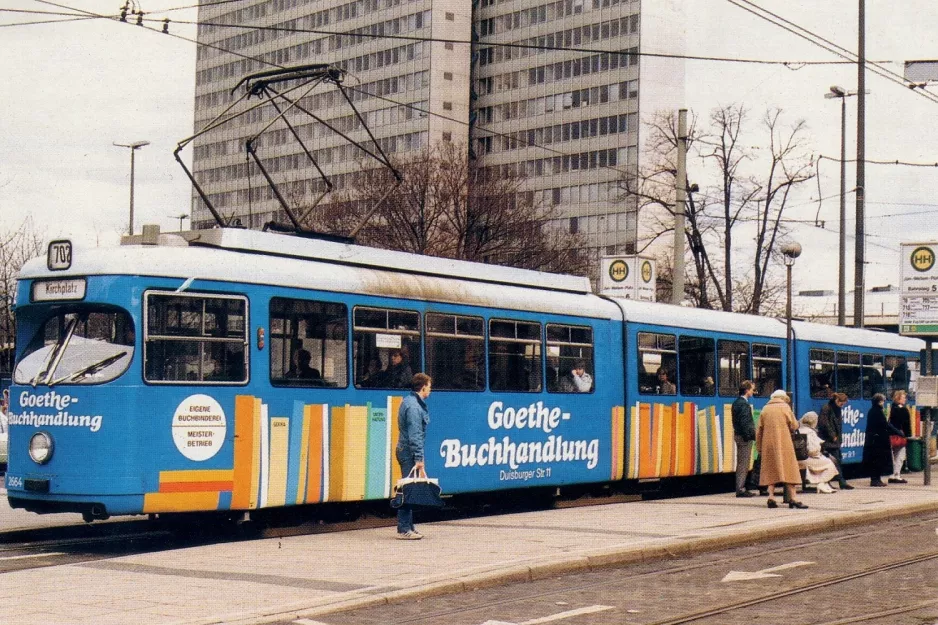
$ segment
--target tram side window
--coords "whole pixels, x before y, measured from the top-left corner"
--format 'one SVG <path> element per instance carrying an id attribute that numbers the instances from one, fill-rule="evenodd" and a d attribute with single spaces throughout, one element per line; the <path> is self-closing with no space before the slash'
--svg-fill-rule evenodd
<path id="1" fill-rule="evenodd" d="M 320 387 L 347 387 L 347 341 L 348 333 L 347 308 L 344 304 L 281 298 L 273 298 L 270 303 L 270 375 L 272 384 L 279 386 Z"/>
<path id="2" fill-rule="evenodd" d="M 835 387 L 835 355 L 833 350 L 819 349 L 811 349 L 809 352 L 809 364 L 810 386 L 811 397 L 815 398 L 828 399 L 834 391 Z"/>
<path id="3" fill-rule="evenodd" d="M 542 389 L 541 328 L 539 323 L 520 321 L 491 319 L 489 323 L 489 388 L 494 391 L 538 392 Z"/>
<path id="4" fill-rule="evenodd" d="M 449 314 L 427 313 L 425 317 L 426 329 L 426 359 L 427 373 L 432 377 L 434 390 L 457 390 L 480 391 L 485 389 L 485 373 L 484 322 L 482 318 Z"/>
<path id="5" fill-rule="evenodd" d="M 917 377 L 919 368 L 919 363 L 917 359 L 909 360 L 903 356 L 886 356 L 884 361 L 887 390 L 890 395 L 896 390 L 905 390 L 911 395 L 914 391 L 914 382 Z"/>
<path id="6" fill-rule="evenodd" d="M 361 388 L 408 389 L 414 373 L 421 370 L 420 361 L 421 348 L 420 331 L 420 315 L 415 311 L 365 307 L 355 307 L 353 311 L 353 364 L 355 375 L 355 386 Z"/>
<path id="7" fill-rule="evenodd" d="M 247 341 L 247 299 L 235 296 L 209 296 L 194 294 L 166 294 L 151 292 L 145 295 L 146 307 L 146 332 L 144 342 L 144 375 L 147 382 L 210 383 L 243 383 L 247 381 L 247 362 L 245 348 Z"/>
<path id="8" fill-rule="evenodd" d="M 547 392 L 575 393 L 580 392 L 593 392 L 595 388 L 596 373 L 594 369 L 592 328 L 557 324 L 547 324 L 546 328 L 547 372 Z"/>
<path id="9" fill-rule="evenodd" d="M 874 394 L 886 392 L 884 369 L 884 359 L 882 355 L 876 354 L 861 354 L 862 372 L 862 399 L 871 399 Z"/>
<path id="10" fill-rule="evenodd" d="M 752 355 L 754 395 L 760 397 L 768 397 L 776 390 L 782 388 L 782 370 L 781 347 L 776 345 L 753 343 L 752 348 Z"/>
<path id="11" fill-rule="evenodd" d="M 718 345 L 719 369 L 719 395 L 724 396 L 736 396 L 739 391 L 739 386 L 742 381 L 749 378 L 749 346 L 747 342 L 739 341 L 719 340 Z"/>
<path id="12" fill-rule="evenodd" d="M 676 337 L 668 334 L 646 333 L 638 333 L 638 359 L 637 368 L 639 393 L 646 394 L 676 395 L 676 387 L 674 383 L 677 366 Z"/>
<path id="13" fill-rule="evenodd" d="M 853 352 L 837 352 L 837 359 L 836 388 L 838 392 L 844 393 L 850 398 L 859 398 L 861 395 L 861 381 L 860 354 Z"/>
<path id="14" fill-rule="evenodd" d="M 681 394 L 695 396 L 711 396 L 715 395 L 714 372 L 714 358 L 715 352 L 714 339 L 684 335 L 679 338 L 679 365 L 680 387 Z"/>

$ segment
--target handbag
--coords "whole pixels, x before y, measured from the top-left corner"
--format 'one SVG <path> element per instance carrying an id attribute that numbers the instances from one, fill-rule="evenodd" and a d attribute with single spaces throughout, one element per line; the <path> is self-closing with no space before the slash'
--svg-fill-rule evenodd
<path id="1" fill-rule="evenodd" d="M 412 509 L 427 508 L 442 508 L 444 504 L 441 495 L 441 489 L 436 478 L 421 477 L 417 476 L 416 469 L 411 470 L 409 475 L 397 481 L 390 502 L 391 508 L 408 508 Z"/>
<path id="2" fill-rule="evenodd" d="M 800 461 L 804 461 L 808 459 L 808 449 L 807 434 L 796 432 L 792 432 L 792 442 L 794 447 L 796 460 Z"/>
<path id="3" fill-rule="evenodd" d="M 890 436 L 890 440 L 891 448 L 895 450 L 901 449 L 907 445 L 907 438 L 903 436 L 892 434 Z"/>

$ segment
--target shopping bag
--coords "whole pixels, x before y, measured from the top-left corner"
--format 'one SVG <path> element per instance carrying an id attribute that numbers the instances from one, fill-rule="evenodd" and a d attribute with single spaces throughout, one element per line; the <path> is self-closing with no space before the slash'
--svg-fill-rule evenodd
<path id="1" fill-rule="evenodd" d="M 907 444 L 907 440 L 906 437 L 894 434 L 890 436 L 890 443 L 893 450 L 904 448 Z"/>
<path id="2" fill-rule="evenodd" d="M 807 434 L 796 432 L 792 432 L 792 442 L 794 447 L 796 459 L 799 461 L 803 461 L 808 459 L 808 453 Z"/>
<path id="3" fill-rule="evenodd" d="M 408 476 L 401 479 L 396 483 L 390 503 L 392 508 L 399 508 L 403 507 L 412 509 L 427 508 L 440 508 L 444 506 L 441 496 L 441 489 L 436 478 L 420 477 L 416 475 L 416 470 L 412 470 Z"/>

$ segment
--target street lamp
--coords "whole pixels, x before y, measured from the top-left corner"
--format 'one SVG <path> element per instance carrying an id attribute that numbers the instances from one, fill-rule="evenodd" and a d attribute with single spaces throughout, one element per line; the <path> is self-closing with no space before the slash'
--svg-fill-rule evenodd
<path id="1" fill-rule="evenodd" d="M 787 371 L 786 380 L 788 389 L 790 394 L 794 395 L 794 389 L 792 380 L 793 360 L 792 308 L 792 268 L 796 259 L 802 254 L 802 247 L 799 243 L 791 241 L 782 246 L 781 251 L 784 257 L 784 263 L 787 269 L 787 300 L 786 309 L 787 337 Z"/>
<path id="2" fill-rule="evenodd" d="M 134 230 L 134 158 L 136 150 L 150 144 L 150 141 L 139 141 L 127 144 L 112 143 L 117 147 L 124 147 L 130 149 L 131 162 L 130 177 L 130 195 L 129 218 L 129 223 L 128 234 L 133 236 Z"/>
<path id="3" fill-rule="evenodd" d="M 846 239 L 845 223 L 846 209 L 845 167 L 846 159 L 845 147 L 846 127 L 845 119 L 846 109 L 846 98 L 858 95 L 858 91 L 848 91 L 838 85 L 832 85 L 829 89 L 829 93 L 824 94 L 825 99 L 832 99 L 837 98 L 841 99 L 842 107 L 840 173 L 840 223 L 839 246 L 839 271 L 838 294 L 838 326 L 845 326 L 846 270 L 845 261 Z"/>

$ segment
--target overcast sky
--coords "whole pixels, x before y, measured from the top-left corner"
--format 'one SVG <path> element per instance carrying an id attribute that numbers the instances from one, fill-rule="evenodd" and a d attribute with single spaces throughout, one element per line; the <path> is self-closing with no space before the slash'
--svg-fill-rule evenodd
<path id="1" fill-rule="evenodd" d="M 136 152 L 135 226 L 157 222 L 165 229 L 178 227 L 178 216 L 189 212 L 190 185 L 172 155 L 177 142 L 191 134 L 196 44 L 133 25 L 97 19 L 0 28 L 0 56 L 4 61 L 5 90 L 0 141 L 0 230 L 6 230 L 30 216 L 49 238 L 70 237 L 90 243 L 114 243 L 128 225 L 130 150 L 111 145 L 146 140 L 152 144 Z M 766 107 L 783 107 L 789 120 L 806 119 L 813 152 L 837 159 L 840 147 L 840 102 L 822 98 L 832 83 L 856 89 L 856 66 L 805 66 L 795 70 L 780 66 L 688 61 L 687 107 L 704 118 L 713 106 L 743 102 L 751 110 L 752 132 Z M 935 216 L 938 212 L 938 169 L 867 165 L 868 286 L 897 282 L 899 241 L 938 238 Z M 835 59 L 833 55 L 722 0 L 674 0 L 687 8 L 687 55 L 794 61 Z M 938 163 L 938 104 L 867 72 L 867 159 Z M 901 74 L 903 60 L 938 59 L 937 3 L 930 0 L 867 0 L 867 58 L 894 62 L 890 69 Z M 806 249 L 794 272 L 798 288 L 836 288 L 837 271 L 839 167 L 827 160 L 820 166 L 821 219 L 827 228 L 795 224 L 791 233 Z M 850 50 L 857 50 L 857 0 L 759 1 L 760 5 Z M 195 9 L 166 11 L 195 3 L 191 0 L 140 0 L 149 19 L 171 18 L 170 33 L 194 40 L 195 27 L 177 22 L 196 20 Z M 813 180 L 801 193 L 791 216 L 813 221 L 818 211 L 818 186 Z M 108 16 L 119 12 L 120 0 L 62 0 L 61 4 Z M 0 0 L 0 9 L 63 12 L 63 8 L 30 0 Z M 0 25 L 62 17 L 0 11 Z M 848 158 L 855 158 L 856 101 L 848 100 Z M 848 279 L 851 283 L 855 197 L 848 196 Z M 855 169 L 848 165 L 847 189 L 855 187 Z M 161 24 L 146 22 L 157 32 Z"/>

